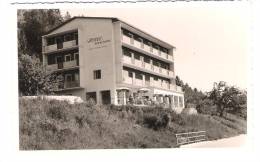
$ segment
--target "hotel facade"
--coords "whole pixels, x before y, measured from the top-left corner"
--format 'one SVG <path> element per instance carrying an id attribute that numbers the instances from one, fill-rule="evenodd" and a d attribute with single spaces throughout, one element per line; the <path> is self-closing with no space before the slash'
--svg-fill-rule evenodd
<path id="1" fill-rule="evenodd" d="M 57 89 L 57 94 L 78 96 L 85 100 L 91 98 L 98 104 L 113 104 L 117 105 L 136 104 L 142 105 L 154 103 L 159 104 L 164 104 L 177 111 L 181 111 L 184 107 L 184 94 L 181 87 L 175 85 L 174 52 L 175 47 L 135 27 L 116 18 L 94 17 L 74 17 L 48 32 L 42 38 L 42 42 L 43 62 L 45 69 L 48 73 L 54 73 L 61 74 L 64 78 L 64 84 Z"/>

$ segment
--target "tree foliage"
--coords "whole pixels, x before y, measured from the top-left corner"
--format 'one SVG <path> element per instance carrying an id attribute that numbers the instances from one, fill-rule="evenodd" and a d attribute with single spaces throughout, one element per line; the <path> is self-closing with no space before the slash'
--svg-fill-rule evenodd
<path id="1" fill-rule="evenodd" d="M 28 54 L 32 56 L 36 56 L 37 58 L 41 58 L 42 46 L 42 40 L 41 36 L 49 30 L 58 25 L 62 23 L 64 20 L 60 13 L 61 12 L 57 9 L 32 9 L 28 10 L 18 10 L 17 14 L 18 20 L 18 51 L 19 55 L 24 54 Z"/>
<path id="2" fill-rule="evenodd" d="M 47 94 L 51 93 L 58 88 L 59 85 L 63 84 L 63 79 L 60 75 L 52 74 L 47 74 L 43 68 L 41 63 L 39 59 L 34 56 L 24 55 L 20 55 L 18 61 L 18 66 L 19 86 L 19 91 L 20 95 L 34 95 Z"/>
<path id="3" fill-rule="evenodd" d="M 247 95 L 246 91 L 242 91 L 237 88 L 233 86 L 228 86 L 227 83 L 222 81 L 218 83 L 215 83 L 213 88 L 210 92 L 206 93 L 204 93 L 200 91 L 199 92 L 197 88 L 192 89 L 189 85 L 188 83 L 184 83 L 177 75 L 176 78 L 176 85 L 181 86 L 184 92 L 185 104 L 186 107 L 196 107 L 197 111 L 200 113 L 223 116 L 225 112 L 230 112 L 228 113 L 236 114 L 245 118 L 246 118 L 247 108 Z"/>
<path id="4" fill-rule="evenodd" d="M 217 107 L 217 110 L 220 116 L 223 116 L 225 112 L 228 112 L 237 113 L 242 110 L 242 105 L 244 105 L 246 104 L 246 100 L 245 95 L 243 95 L 241 91 L 237 88 L 233 86 L 228 86 L 226 82 L 220 81 L 222 82 L 216 83 L 215 83 L 213 88 L 212 91 L 209 92 L 209 99 L 211 99 Z"/>
<path id="5" fill-rule="evenodd" d="M 42 55 L 42 40 L 41 36 L 49 30 L 53 28 L 62 23 L 64 19 L 61 15 L 59 10 L 55 9 L 32 9 L 28 10 L 18 10 L 17 15 L 18 20 L 17 24 L 18 28 L 18 61 L 19 91 L 19 95 L 31 95 L 46 94 L 51 93 L 56 89 L 58 85 L 62 84 L 63 78 L 56 74 L 47 74 L 45 71 L 41 61 Z"/>
<path id="6" fill-rule="evenodd" d="M 197 88 L 194 88 L 194 89 L 190 87 L 188 83 L 184 83 L 180 78 L 179 76 L 176 76 L 176 80 L 175 78 L 176 85 L 182 87 L 182 88 L 184 92 L 184 98 L 186 107 L 194 107 L 202 100 L 206 97 L 204 93 L 200 91 L 197 90 Z"/>

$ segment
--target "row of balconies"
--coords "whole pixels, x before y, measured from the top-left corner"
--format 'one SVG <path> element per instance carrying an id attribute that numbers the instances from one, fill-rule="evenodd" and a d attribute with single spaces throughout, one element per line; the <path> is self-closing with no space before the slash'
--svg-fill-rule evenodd
<path id="1" fill-rule="evenodd" d="M 52 52 L 54 51 L 66 49 L 70 48 L 77 47 L 77 43 L 76 40 L 71 40 L 73 41 L 66 41 L 61 43 L 45 46 L 44 45 L 42 49 L 44 53 Z"/>
<path id="2" fill-rule="evenodd" d="M 139 68 L 144 69 L 148 71 L 153 73 L 162 75 L 166 77 L 170 77 L 170 78 L 174 77 L 174 75 L 173 71 L 165 69 L 161 67 L 153 65 L 154 64 L 149 63 L 139 60 L 123 55 L 123 63 L 129 64 L 133 66 L 135 66 Z"/>
<path id="3" fill-rule="evenodd" d="M 166 53 L 162 51 L 151 46 L 149 46 L 145 44 L 127 36 L 122 34 L 122 42 L 126 44 L 134 47 L 138 49 L 140 49 L 145 52 L 162 59 L 171 61 L 172 63 L 173 59 L 173 56 Z"/>
<path id="4" fill-rule="evenodd" d="M 145 78 L 143 75 L 142 79 L 135 78 L 135 75 L 132 76 L 134 77 L 129 77 L 127 71 L 124 71 L 123 74 L 123 82 L 127 84 L 130 84 L 143 87 L 152 87 L 159 88 L 167 90 L 170 90 L 178 92 L 183 92 L 181 87 L 175 85 L 165 81 L 158 79 L 159 80 L 154 80 L 153 77 L 150 77 L 150 80 L 145 80 Z"/>
<path id="5" fill-rule="evenodd" d="M 46 66 L 46 70 L 47 72 L 51 72 L 59 70 L 72 68 L 74 67 L 78 67 L 78 62 L 77 60 L 73 60 L 73 61 L 62 62 L 55 64 L 48 65 Z"/>

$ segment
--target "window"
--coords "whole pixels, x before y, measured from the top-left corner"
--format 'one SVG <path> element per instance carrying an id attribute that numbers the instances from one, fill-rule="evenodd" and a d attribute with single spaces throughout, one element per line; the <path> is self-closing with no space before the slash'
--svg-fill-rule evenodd
<path id="1" fill-rule="evenodd" d="M 86 99 L 87 101 L 91 101 L 91 100 L 96 104 L 97 103 L 97 99 L 96 92 L 87 92 L 86 95 Z"/>
<path id="2" fill-rule="evenodd" d="M 74 38 L 76 41 L 76 45 L 78 45 L 78 33 L 76 33 L 78 32 L 74 33 Z"/>
<path id="3" fill-rule="evenodd" d="M 72 53 L 71 56 L 71 61 L 75 60 L 74 59 L 74 55 L 76 55 Z"/>
<path id="4" fill-rule="evenodd" d="M 132 78 L 133 76 L 133 72 L 128 71 L 128 76 Z"/>
<path id="5" fill-rule="evenodd" d="M 163 63 L 162 62 L 161 67 L 168 70 L 169 69 L 169 65 Z"/>
<path id="6" fill-rule="evenodd" d="M 74 58 L 76 61 L 77 66 L 79 66 L 79 54 L 78 53 L 74 53 Z"/>
<path id="7" fill-rule="evenodd" d="M 64 36 L 64 40 L 67 41 L 72 41 L 73 39 L 73 33 L 69 33 L 71 34 L 67 34 Z"/>
<path id="8" fill-rule="evenodd" d="M 143 78 L 142 74 L 138 73 L 135 73 L 135 78 L 138 79 L 142 80 Z"/>
<path id="9" fill-rule="evenodd" d="M 150 61 L 149 57 L 144 57 L 144 62 L 146 63 L 150 63 Z"/>
<path id="10" fill-rule="evenodd" d="M 75 73 L 74 77 L 75 75 L 75 81 L 79 81 L 79 74 L 77 73 Z"/>
<path id="11" fill-rule="evenodd" d="M 161 51 L 167 54 L 168 54 L 168 49 L 164 48 L 161 48 Z"/>
<path id="12" fill-rule="evenodd" d="M 143 50 L 144 46 L 143 39 L 142 38 L 138 38 L 138 39 L 140 43 L 140 46 Z"/>
<path id="13" fill-rule="evenodd" d="M 70 55 L 65 55 L 65 61 L 67 62 L 71 61 L 71 55 L 69 54 Z"/>
<path id="14" fill-rule="evenodd" d="M 145 75 L 145 81 L 150 81 L 150 76 L 149 75 Z"/>
<path id="15" fill-rule="evenodd" d="M 174 96 L 174 107 L 178 107 L 179 103 L 178 105 L 178 96 Z"/>
<path id="16" fill-rule="evenodd" d="M 158 81 L 158 77 L 154 76 L 154 80 L 157 81 Z"/>
<path id="17" fill-rule="evenodd" d="M 72 74 L 66 74 L 65 76 L 65 80 L 66 82 L 70 82 L 74 81 Z"/>
<path id="18" fill-rule="evenodd" d="M 153 52 L 153 47 L 151 42 L 148 42 L 148 44 L 150 48 L 150 52 Z"/>
<path id="19" fill-rule="evenodd" d="M 140 55 L 135 53 L 134 56 L 135 59 L 140 60 Z"/>
<path id="20" fill-rule="evenodd" d="M 93 75 L 94 73 L 94 80 L 99 79 L 101 79 L 101 70 L 94 70 Z"/>
<path id="21" fill-rule="evenodd" d="M 56 63 L 55 56 L 56 55 L 48 55 L 48 65 L 51 65 Z"/>
<path id="22" fill-rule="evenodd" d="M 183 97 L 179 96 L 179 107 L 183 107 Z"/>
<path id="23" fill-rule="evenodd" d="M 131 57 L 131 52 L 127 49 L 123 49 L 123 54 L 126 56 Z"/>
<path id="24" fill-rule="evenodd" d="M 129 33 L 130 41 L 131 44 L 134 44 L 134 37 L 132 33 Z"/>
<path id="25" fill-rule="evenodd" d="M 154 60 L 153 63 L 154 66 L 159 66 L 159 62 L 158 62 Z"/>
<path id="26" fill-rule="evenodd" d="M 55 37 L 50 37 L 52 38 L 47 38 L 47 45 L 51 45 L 55 44 Z"/>

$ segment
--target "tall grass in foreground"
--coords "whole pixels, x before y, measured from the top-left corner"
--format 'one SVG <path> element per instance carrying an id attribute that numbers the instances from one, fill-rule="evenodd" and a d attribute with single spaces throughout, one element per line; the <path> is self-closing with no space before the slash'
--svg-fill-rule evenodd
<path id="1" fill-rule="evenodd" d="M 163 148 L 176 147 L 176 142 L 175 133 L 187 132 L 192 131 L 206 130 L 209 138 L 209 140 L 232 136 L 242 133 L 245 133 L 246 127 L 245 121 L 241 120 L 238 122 L 208 115 L 194 115 L 190 116 L 183 114 L 177 114 L 170 110 L 157 107 L 144 107 L 122 106 L 90 106 L 86 103 L 76 104 L 70 104 L 64 101 L 33 99 L 31 100 L 19 99 L 19 115 L 20 149 L 24 150 L 47 149 L 80 149 L 103 148 Z"/>

